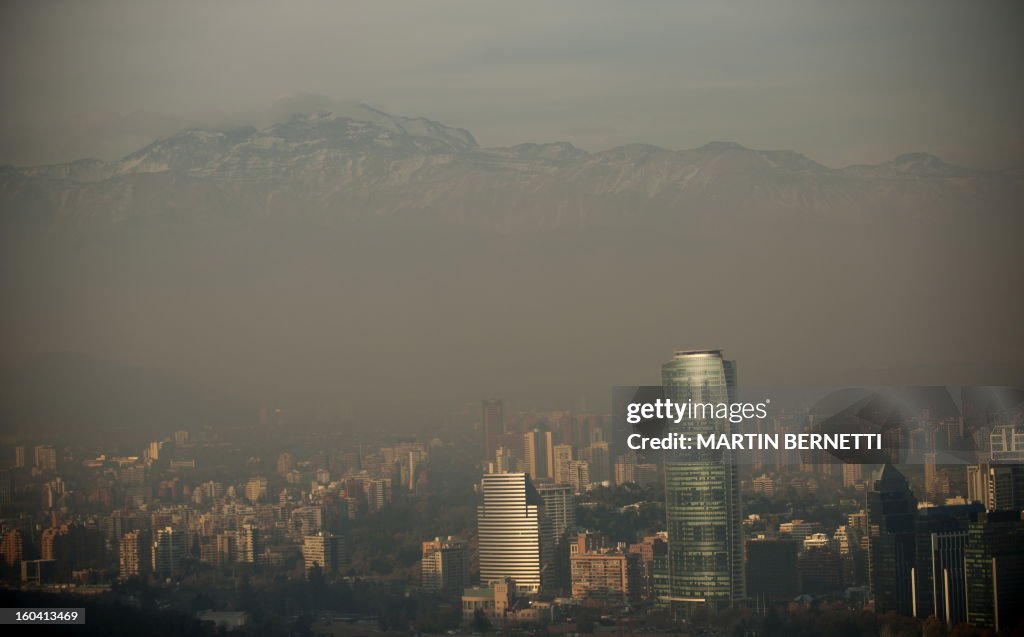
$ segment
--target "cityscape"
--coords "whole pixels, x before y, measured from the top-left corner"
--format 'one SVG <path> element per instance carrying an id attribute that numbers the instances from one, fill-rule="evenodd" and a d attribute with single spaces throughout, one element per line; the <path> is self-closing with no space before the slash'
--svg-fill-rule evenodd
<path id="1" fill-rule="evenodd" d="M 1024 582 L 1024 428 L 1022 404 L 989 413 L 977 434 L 985 463 L 941 465 L 935 462 L 964 421 L 936 420 L 926 411 L 909 422 L 908 448 L 923 452 L 924 464 L 855 465 L 808 456 L 792 465 L 775 452 L 738 465 L 710 452 L 699 458 L 630 451 L 611 414 L 571 411 L 511 411 L 501 398 L 486 398 L 437 436 L 383 434 L 352 445 L 335 433 L 292 430 L 281 410 L 264 410 L 260 429 L 179 429 L 132 449 L 117 440 L 85 446 L 33 439 L 4 448 L 7 461 L 0 478 L 0 519 L 4 596 L 9 605 L 86 607 L 88 614 L 118 613 L 125 622 L 157 623 L 166 634 L 207 633 L 335 635 L 433 633 L 576 634 L 811 634 L 829 627 L 878 634 L 970 635 L 1009 634 L 1022 626 Z M 718 350 L 680 350 L 662 366 L 663 389 L 675 401 L 733 402 L 739 381 L 736 364 Z M 713 417 L 677 421 L 679 431 L 727 433 L 732 424 Z M 795 412 L 757 425 L 777 431 L 801 431 L 814 420 Z"/>
<path id="2" fill-rule="evenodd" d="M 1024 637 L 1024 1 L 902 0 L 898 2 L 736 1 L 192 0 L 5 0 L 0 9 L 0 632 L 95 637 Z"/>

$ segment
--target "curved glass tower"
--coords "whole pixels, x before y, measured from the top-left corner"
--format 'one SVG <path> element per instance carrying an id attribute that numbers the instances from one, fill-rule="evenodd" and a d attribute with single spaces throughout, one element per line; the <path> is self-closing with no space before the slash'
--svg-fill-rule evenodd
<path id="1" fill-rule="evenodd" d="M 744 598 L 744 580 L 738 476 L 735 465 L 728 462 L 721 451 L 686 451 L 667 455 L 665 463 L 666 514 L 669 539 L 669 562 L 670 596 L 673 608 L 688 614 L 705 603 L 713 612 L 732 606 Z M 730 403 L 735 399 L 736 371 L 734 362 L 723 359 L 721 350 L 676 351 L 673 359 L 662 366 L 662 383 L 666 398 L 678 403 Z M 728 418 L 720 419 L 708 413 L 707 417 L 692 418 L 670 426 L 672 433 L 685 433 L 689 436 L 712 433 L 731 433 Z"/>

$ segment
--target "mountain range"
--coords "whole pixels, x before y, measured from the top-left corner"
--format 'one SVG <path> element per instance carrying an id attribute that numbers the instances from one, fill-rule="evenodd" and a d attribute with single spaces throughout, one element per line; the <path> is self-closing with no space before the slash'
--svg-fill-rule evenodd
<path id="1" fill-rule="evenodd" d="M 35 389 L 7 383 L 7 392 L 34 398 L 0 415 L 7 424 L 40 422 L 76 413 L 84 423 L 141 418 L 189 400 L 159 401 L 153 383 L 129 409 L 117 411 L 116 383 L 90 383 L 89 399 L 61 405 L 31 361 L 42 352 L 71 352 L 128 367 L 173 370 L 195 382 L 257 405 L 324 405 L 382 425 L 435 417 L 484 396 L 503 395 L 513 405 L 560 406 L 584 396 L 600 406 L 612 385 L 658 383 L 657 366 L 676 348 L 723 346 L 740 364 L 748 384 L 818 383 L 860 370 L 960 369 L 950 383 L 1012 384 L 1024 377 L 1021 294 L 1024 179 L 1020 171 L 982 171 L 914 152 L 880 164 L 830 168 L 792 150 L 755 150 L 728 141 L 680 151 L 635 144 L 592 153 L 563 142 L 483 149 L 469 132 L 424 119 L 399 117 L 360 105 L 340 112 L 296 113 L 268 126 L 181 130 L 115 161 L 88 159 L 58 165 L 0 168 L 0 328 L 4 372 L 31 380 Z M 921 383 L 925 375 L 886 373 L 884 382 Z M 204 420 L 202 414 L 177 407 L 173 421 Z M 105 391 L 107 408 L 87 413 Z M 218 408 L 204 418 L 214 420 L 231 411 Z M 188 395 L 177 380 L 168 394 Z"/>
<path id="2" fill-rule="evenodd" d="M 139 216 L 198 214 L 292 215 L 297 212 L 334 218 L 363 215 L 430 214 L 445 222 L 469 223 L 501 231 L 518 231 L 610 221 L 645 212 L 694 214 L 731 207 L 745 215 L 842 217 L 872 211 L 933 215 L 980 203 L 985 209 L 1019 201 L 1024 181 L 1016 171 L 988 172 L 952 165 L 928 154 L 910 153 L 881 164 L 828 168 L 794 151 L 752 150 L 735 143 L 713 142 L 695 149 L 677 151 L 637 144 L 591 153 L 567 143 L 524 144 L 502 148 L 481 148 L 470 132 L 425 119 L 393 116 L 361 105 L 341 113 L 296 114 L 263 129 L 246 126 L 224 130 L 186 129 L 112 162 L 89 159 L 56 165 L 1 169 L 0 204 L 6 216 L 34 222 L 116 221 Z"/>

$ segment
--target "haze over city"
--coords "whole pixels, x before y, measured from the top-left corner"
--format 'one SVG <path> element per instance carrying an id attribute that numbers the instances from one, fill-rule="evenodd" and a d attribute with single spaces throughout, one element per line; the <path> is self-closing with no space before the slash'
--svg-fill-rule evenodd
<path id="1" fill-rule="evenodd" d="M 1020 294 L 1021 92 L 1020 7 L 998 3 L 981 13 L 955 3 L 850 6 L 665 4 L 546 7 L 539 25 L 524 8 L 353 4 L 117 4 L 117 11 L 95 11 L 79 4 L 7 4 L 0 75 L 6 93 L 0 138 L 3 185 L 4 265 L 3 368 L 21 397 L 50 378 L 90 377 L 107 402 L 114 387 L 82 361 L 161 370 L 243 403 L 309 408 L 344 414 L 438 417 L 483 395 L 500 394 L 525 407 L 606 402 L 611 385 L 650 381 L 651 361 L 677 346 L 727 345 L 742 361 L 747 382 L 1013 383 L 1024 375 L 1011 353 L 1023 349 Z M 10 416 L 48 419 L 33 405 L 18 405 Z"/>
<path id="2" fill-rule="evenodd" d="M 1007 1 L 809 2 L 431 2 L 15 0 L 0 8 L 0 625 L 46 625 L 60 634 L 289 637 L 638 634 L 678 637 L 1000 637 L 1024 631 L 1024 253 L 1024 5 Z"/>

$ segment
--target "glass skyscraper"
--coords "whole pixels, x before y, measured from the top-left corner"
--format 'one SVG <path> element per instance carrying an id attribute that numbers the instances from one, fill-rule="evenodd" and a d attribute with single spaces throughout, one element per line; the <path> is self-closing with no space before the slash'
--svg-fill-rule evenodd
<path id="1" fill-rule="evenodd" d="M 684 451 L 666 454 L 665 463 L 665 489 L 669 550 L 668 558 L 671 606 L 677 611 L 688 614 L 704 604 L 713 612 L 734 606 L 744 598 L 744 579 L 738 473 L 721 451 Z M 720 350 L 675 351 L 673 359 L 662 366 L 662 384 L 666 398 L 679 403 L 730 403 L 735 399 L 736 369 L 733 361 L 724 360 Z M 669 425 L 671 432 L 693 436 L 712 433 L 731 433 L 728 419 L 708 415 Z"/>

